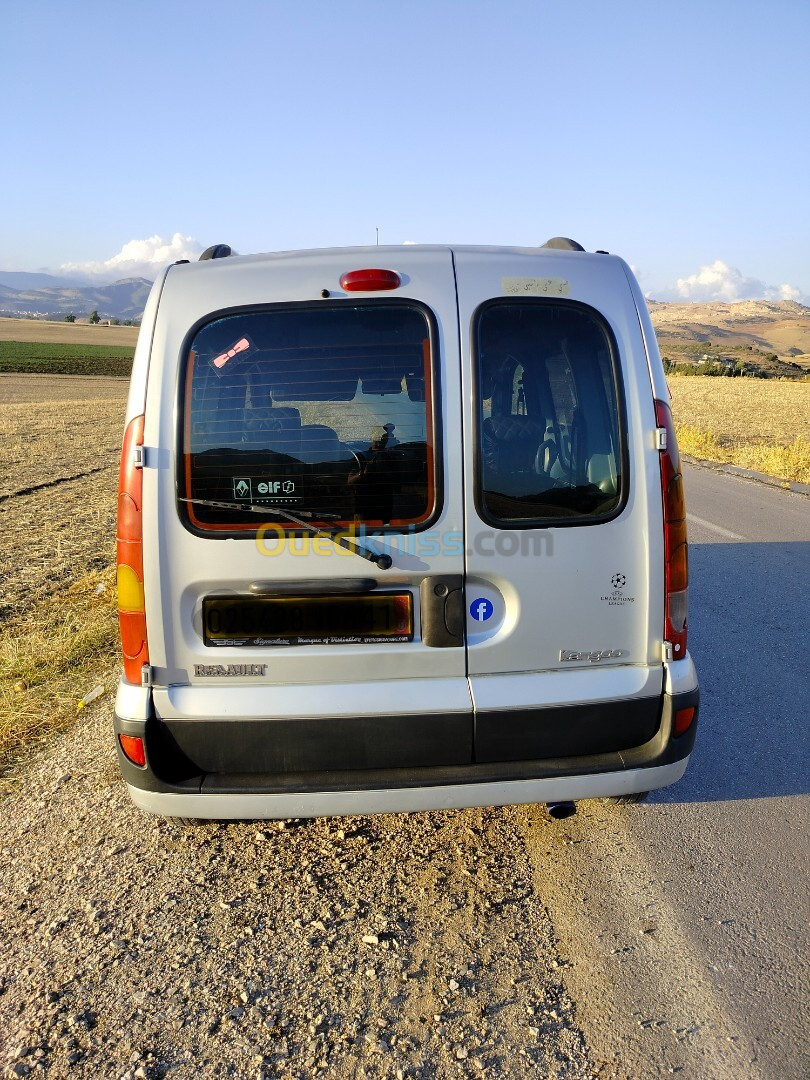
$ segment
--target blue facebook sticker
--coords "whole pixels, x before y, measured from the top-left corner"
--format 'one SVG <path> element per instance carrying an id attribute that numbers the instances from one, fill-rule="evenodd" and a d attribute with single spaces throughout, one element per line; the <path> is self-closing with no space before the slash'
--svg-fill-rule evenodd
<path id="1" fill-rule="evenodd" d="M 471 604 L 469 610 L 472 617 L 478 622 L 486 621 L 493 615 L 493 605 L 487 598 L 476 598 Z"/>

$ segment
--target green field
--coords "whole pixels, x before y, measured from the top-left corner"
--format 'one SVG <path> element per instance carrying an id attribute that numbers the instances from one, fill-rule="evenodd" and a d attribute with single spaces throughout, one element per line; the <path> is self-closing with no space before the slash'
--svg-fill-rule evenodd
<path id="1" fill-rule="evenodd" d="M 0 372 L 75 375 L 99 375 L 130 376 L 134 348 L 129 346 L 76 344 L 24 341 L 0 341 Z"/>

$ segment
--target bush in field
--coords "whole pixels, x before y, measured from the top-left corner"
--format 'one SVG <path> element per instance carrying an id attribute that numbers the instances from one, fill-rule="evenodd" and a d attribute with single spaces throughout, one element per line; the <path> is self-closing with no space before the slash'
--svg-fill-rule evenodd
<path id="1" fill-rule="evenodd" d="M 760 370 L 751 370 L 740 360 L 733 364 L 713 361 L 701 361 L 696 364 L 690 363 L 678 363 L 668 358 L 663 358 L 664 373 L 688 376 L 728 377 L 736 377 L 769 378 L 768 373 Z"/>

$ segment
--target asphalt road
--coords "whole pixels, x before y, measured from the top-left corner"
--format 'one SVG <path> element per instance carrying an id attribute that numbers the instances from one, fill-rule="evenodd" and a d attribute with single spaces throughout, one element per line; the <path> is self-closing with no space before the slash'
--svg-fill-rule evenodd
<path id="1" fill-rule="evenodd" d="M 690 526 L 690 649 L 698 666 L 702 696 L 699 741 L 684 780 L 635 808 L 582 803 L 578 814 L 550 835 L 537 808 L 522 810 L 524 831 L 533 856 L 537 890 L 544 894 L 562 951 L 571 959 L 566 981 L 597 1070 L 635 1078 L 679 1073 L 687 1077 L 806 1078 L 810 1073 L 807 936 L 810 913 L 807 889 L 810 758 L 807 739 L 810 552 L 810 499 L 707 469 L 687 467 L 685 475 Z"/>

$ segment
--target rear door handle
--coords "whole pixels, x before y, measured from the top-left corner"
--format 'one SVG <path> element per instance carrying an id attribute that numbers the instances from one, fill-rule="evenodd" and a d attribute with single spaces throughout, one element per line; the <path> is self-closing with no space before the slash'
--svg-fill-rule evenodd
<path id="1" fill-rule="evenodd" d="M 445 575 L 423 578 L 420 585 L 421 635 L 425 646 L 437 648 L 460 647 L 464 645 L 464 600 L 462 575 Z"/>

